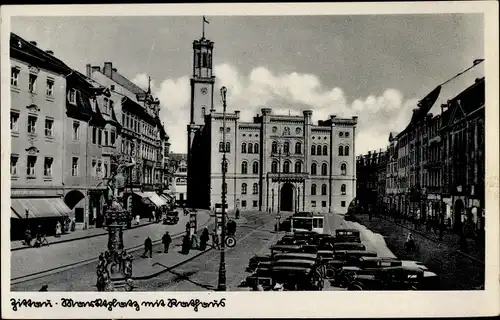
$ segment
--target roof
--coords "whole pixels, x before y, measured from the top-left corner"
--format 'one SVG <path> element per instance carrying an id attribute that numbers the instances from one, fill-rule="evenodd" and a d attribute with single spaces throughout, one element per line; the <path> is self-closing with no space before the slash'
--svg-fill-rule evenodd
<path id="1" fill-rule="evenodd" d="M 35 45 L 27 41 L 16 34 L 11 32 L 10 41 L 10 57 L 18 59 L 24 61 L 33 63 L 35 66 L 50 70 L 63 75 L 69 75 L 73 70 L 61 60 L 41 49 Z"/>
<path id="2" fill-rule="evenodd" d="M 405 129 L 398 135 L 400 135 L 404 133 L 415 124 L 423 120 L 431 109 L 438 98 L 441 91 L 442 86 L 438 86 L 421 100 L 417 103 L 418 108 L 414 110 L 413 114 L 409 123 Z"/>

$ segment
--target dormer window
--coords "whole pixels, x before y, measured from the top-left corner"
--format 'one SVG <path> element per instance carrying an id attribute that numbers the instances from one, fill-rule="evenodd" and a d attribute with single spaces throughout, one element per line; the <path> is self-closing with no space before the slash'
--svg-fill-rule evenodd
<path id="1" fill-rule="evenodd" d="M 74 89 L 70 89 L 69 93 L 68 98 L 69 103 L 77 105 L 76 104 L 76 90 Z"/>

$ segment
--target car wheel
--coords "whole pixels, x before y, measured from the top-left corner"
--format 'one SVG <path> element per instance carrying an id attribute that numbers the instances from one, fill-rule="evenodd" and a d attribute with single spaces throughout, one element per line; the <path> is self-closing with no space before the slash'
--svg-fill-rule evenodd
<path id="1" fill-rule="evenodd" d="M 331 280 L 329 279 L 334 279 L 335 277 L 335 270 L 331 268 L 327 268 L 325 272 L 325 278 Z"/>

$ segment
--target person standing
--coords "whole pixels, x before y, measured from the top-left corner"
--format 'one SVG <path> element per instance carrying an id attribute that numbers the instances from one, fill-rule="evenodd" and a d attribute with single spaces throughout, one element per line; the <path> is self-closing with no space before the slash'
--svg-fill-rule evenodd
<path id="1" fill-rule="evenodd" d="M 191 240 L 188 233 L 187 232 L 183 238 L 182 247 L 182 253 L 185 254 L 189 254 L 191 244 Z"/>
<path id="2" fill-rule="evenodd" d="M 149 222 L 151 222 L 155 217 L 155 213 L 154 209 L 152 209 L 149 217 Z"/>
<path id="3" fill-rule="evenodd" d="M 168 253 L 169 247 L 172 241 L 172 239 L 168 231 L 166 231 L 162 238 L 162 241 L 164 245 L 164 253 Z"/>
<path id="4" fill-rule="evenodd" d="M 56 225 L 55 235 L 56 237 L 60 237 L 62 233 L 62 226 L 60 222 L 58 221 Z"/>
<path id="5" fill-rule="evenodd" d="M 147 237 L 144 244 L 145 248 L 144 257 L 147 257 L 148 252 L 149 253 L 149 257 L 152 258 L 152 241 L 150 237 Z"/>
<path id="6" fill-rule="evenodd" d="M 25 242 L 27 246 L 31 246 L 32 237 L 30 228 L 28 227 L 30 226 L 28 226 L 25 232 Z"/>
<path id="7" fill-rule="evenodd" d="M 219 241 L 219 237 L 217 233 L 214 231 L 212 234 L 212 247 L 218 249 L 220 249 Z"/>
<path id="8" fill-rule="evenodd" d="M 136 222 L 134 223 L 137 225 L 141 224 L 140 223 L 140 216 L 138 213 L 135 217 Z"/>
<path id="9" fill-rule="evenodd" d="M 207 228 L 205 227 L 202 232 L 202 233 L 200 237 L 200 244 L 199 249 L 202 251 L 204 251 L 206 248 L 207 243 L 209 239 L 209 232 Z"/>

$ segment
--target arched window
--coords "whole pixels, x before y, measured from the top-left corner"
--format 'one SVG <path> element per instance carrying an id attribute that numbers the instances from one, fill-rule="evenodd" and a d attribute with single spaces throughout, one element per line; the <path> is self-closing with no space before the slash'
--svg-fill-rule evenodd
<path id="1" fill-rule="evenodd" d="M 258 174 L 259 172 L 259 164 L 256 160 L 254 163 L 253 161 L 252 168 L 252 173 L 254 174 Z"/>
<path id="2" fill-rule="evenodd" d="M 248 145 L 248 152 L 249 154 L 253 153 L 253 145 L 254 144 L 250 143 Z"/>
<path id="3" fill-rule="evenodd" d="M 349 146 L 345 146 L 344 151 L 344 155 L 347 156 L 349 155 Z"/>
<path id="4" fill-rule="evenodd" d="M 343 146 L 339 146 L 338 150 L 338 154 L 339 156 L 343 156 L 344 154 L 344 148 Z"/>
<path id="5" fill-rule="evenodd" d="M 245 183 L 244 182 L 241 186 L 241 194 L 247 194 L 247 184 Z"/>
<path id="6" fill-rule="evenodd" d="M 256 143 L 254 145 L 254 153 L 258 154 L 259 152 L 259 145 L 260 144 Z"/>
<path id="7" fill-rule="evenodd" d="M 199 67 L 201 65 L 201 61 L 200 56 L 201 58 L 201 54 L 198 50 L 198 52 L 196 52 L 195 61 L 195 66 Z"/>
<path id="8" fill-rule="evenodd" d="M 285 161 L 283 164 L 283 173 L 289 173 L 290 171 L 290 163 L 289 161 Z"/>
<path id="9" fill-rule="evenodd" d="M 323 195 L 327 195 L 327 185 L 325 184 L 323 184 L 321 188 L 321 194 Z"/>
<path id="10" fill-rule="evenodd" d="M 346 175 L 347 173 L 347 166 L 344 162 L 342 165 L 341 163 L 341 175 Z"/>
<path id="11" fill-rule="evenodd" d="M 297 142 L 295 145 L 295 154 L 301 154 L 302 148 L 302 146 L 300 142 Z"/>
<path id="12" fill-rule="evenodd" d="M 242 143 L 241 148 L 241 153 L 246 153 L 246 143 Z"/>
<path id="13" fill-rule="evenodd" d="M 271 165 L 271 172 L 273 173 L 277 173 L 278 171 L 278 163 L 277 161 L 273 161 Z"/>
<path id="14" fill-rule="evenodd" d="M 311 195 L 316 195 L 316 186 L 317 185 L 313 184 L 311 186 Z"/>
<path id="15" fill-rule="evenodd" d="M 323 155 L 328 155 L 328 148 L 325 144 L 323 147 Z"/>
<path id="16" fill-rule="evenodd" d="M 230 143 L 231 142 L 226 142 L 226 152 L 229 152 L 227 153 L 231 152 Z"/>
<path id="17" fill-rule="evenodd" d="M 326 176 L 328 175 L 328 171 L 327 164 L 325 163 L 323 163 L 321 167 L 321 174 L 322 176 Z"/>
<path id="18" fill-rule="evenodd" d="M 278 146 L 276 141 L 273 141 L 272 144 L 272 153 L 274 153 L 274 154 L 278 152 Z"/>
<path id="19" fill-rule="evenodd" d="M 346 194 L 346 186 L 347 185 L 343 184 L 341 186 L 341 194 L 344 195 Z"/>
<path id="20" fill-rule="evenodd" d="M 316 155 L 316 148 L 313 144 L 311 147 L 311 155 Z"/>
<path id="21" fill-rule="evenodd" d="M 322 150 L 320 145 L 318 145 L 317 148 L 316 154 L 318 155 L 322 155 L 322 151 L 321 153 Z"/>
<path id="22" fill-rule="evenodd" d="M 243 174 L 247 174 L 248 168 L 248 163 L 245 161 L 243 161 L 241 165 L 241 173 Z"/>
<path id="23" fill-rule="evenodd" d="M 224 152 L 224 144 L 225 143 L 221 142 L 219 144 L 219 152 Z"/>
<path id="24" fill-rule="evenodd" d="M 212 66 L 212 57 L 211 53 L 208 53 L 208 59 L 207 57 L 208 67 L 211 68 Z"/>
<path id="25" fill-rule="evenodd" d="M 283 153 L 285 154 L 289 154 L 290 145 L 289 142 L 285 142 L 283 146 Z"/>
<path id="26" fill-rule="evenodd" d="M 258 194 L 258 185 L 259 184 L 255 183 L 253 185 L 253 194 Z"/>
<path id="27" fill-rule="evenodd" d="M 317 165 L 318 164 L 314 163 L 311 165 L 311 175 L 316 175 L 317 173 Z"/>
<path id="28" fill-rule="evenodd" d="M 201 116 L 204 117 L 206 113 L 206 109 L 207 108 L 203 107 L 201 109 Z"/>
<path id="29" fill-rule="evenodd" d="M 206 67 L 208 66 L 207 59 L 207 54 L 208 53 L 204 52 L 202 54 L 202 67 Z"/>
<path id="30" fill-rule="evenodd" d="M 301 173 L 302 167 L 302 165 L 301 161 L 297 161 L 295 164 L 295 173 Z"/>
<path id="31" fill-rule="evenodd" d="M 229 161 L 225 160 L 222 165 L 222 169 L 224 173 L 227 173 L 228 169 L 228 162 Z"/>

